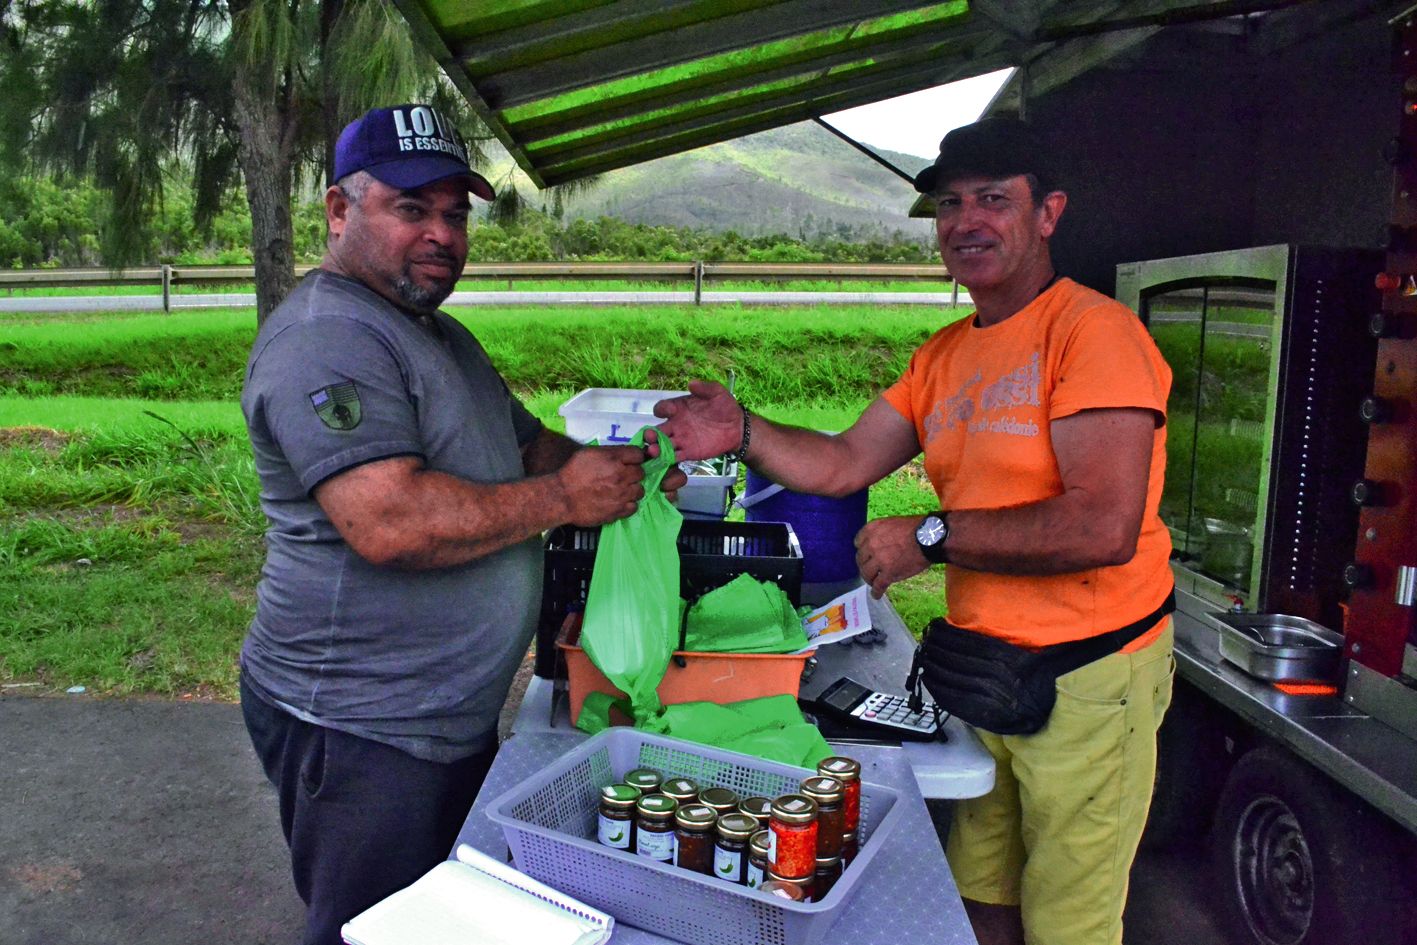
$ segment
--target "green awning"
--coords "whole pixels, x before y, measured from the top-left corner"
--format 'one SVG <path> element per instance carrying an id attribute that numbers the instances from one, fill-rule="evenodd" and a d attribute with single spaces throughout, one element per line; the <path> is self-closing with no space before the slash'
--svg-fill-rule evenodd
<path id="1" fill-rule="evenodd" d="M 974 0 L 925 3 L 913 0 L 401 0 L 394 0 L 422 45 L 428 49 L 536 185 L 544 187 L 1024 63 L 1038 83 L 1066 81 L 1171 24 L 1310 6 L 1302 0 Z"/>

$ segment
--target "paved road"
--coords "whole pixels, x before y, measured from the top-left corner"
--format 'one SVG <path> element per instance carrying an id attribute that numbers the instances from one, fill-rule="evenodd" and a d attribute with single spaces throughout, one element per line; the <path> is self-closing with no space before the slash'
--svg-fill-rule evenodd
<path id="1" fill-rule="evenodd" d="M 573 305 L 694 304 L 693 291 L 529 291 L 483 292 L 462 291 L 452 293 L 445 306 Z M 972 304 L 968 293 L 961 292 L 956 299 L 947 293 L 887 292 L 817 292 L 715 291 L 702 293 L 703 304 L 804 305 L 929 305 Z M 155 295 L 122 296 L 20 297 L 0 298 L 0 313 L 31 313 L 133 311 L 163 311 L 162 298 Z M 255 294 L 184 294 L 171 296 L 171 310 L 213 308 L 255 307 Z"/>
<path id="2" fill-rule="evenodd" d="M 0 731 L 4 747 L 0 770 L 0 941 L 8 945 L 187 945 L 200 941 L 243 945 L 288 945 L 298 940 L 302 910 L 290 883 L 273 793 L 261 775 L 236 706 L 137 700 L 100 700 L 85 696 L 28 697 L 0 695 Z M 1210 923 L 1198 867 L 1182 859 L 1145 857 L 1134 872 L 1127 945 L 1223 945 Z"/>

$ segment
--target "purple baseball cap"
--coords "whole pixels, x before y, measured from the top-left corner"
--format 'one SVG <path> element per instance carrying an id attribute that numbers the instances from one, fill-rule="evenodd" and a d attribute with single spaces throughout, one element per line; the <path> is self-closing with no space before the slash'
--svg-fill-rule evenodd
<path id="1" fill-rule="evenodd" d="M 493 188 L 485 178 L 470 168 L 465 147 L 453 126 L 442 114 L 429 105 L 406 104 L 387 108 L 372 109 L 344 128 L 336 143 L 334 177 L 336 181 L 358 171 L 366 171 L 386 185 L 403 190 L 415 189 L 436 181 L 456 176 L 467 178 L 469 191 L 488 201 L 494 198 Z"/>

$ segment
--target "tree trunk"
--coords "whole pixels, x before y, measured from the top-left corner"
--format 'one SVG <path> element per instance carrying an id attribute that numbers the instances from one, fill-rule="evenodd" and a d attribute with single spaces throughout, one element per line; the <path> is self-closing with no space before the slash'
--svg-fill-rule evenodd
<path id="1" fill-rule="evenodd" d="M 262 93 L 261 85 L 238 68 L 233 87 L 235 116 L 240 135 L 238 155 L 244 179 L 252 226 L 252 250 L 255 269 L 258 326 L 295 287 L 292 212 L 292 158 L 286 142 L 284 109 Z"/>
<path id="2" fill-rule="evenodd" d="M 331 36 L 345 6 L 345 0 L 322 0 L 320 8 L 320 61 L 322 88 L 321 112 L 325 138 L 324 159 L 325 183 L 327 187 L 334 183 L 334 154 L 336 142 L 343 127 L 339 77 L 334 74 Z"/>

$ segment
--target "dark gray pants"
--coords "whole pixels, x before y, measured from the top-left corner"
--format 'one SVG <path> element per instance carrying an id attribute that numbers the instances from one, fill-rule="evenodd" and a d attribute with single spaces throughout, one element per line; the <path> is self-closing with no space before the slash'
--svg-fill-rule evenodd
<path id="1" fill-rule="evenodd" d="M 290 849 L 295 886 L 308 911 L 303 945 L 340 945 L 340 927 L 353 916 L 412 882 L 448 856 L 495 755 L 495 749 L 447 765 L 421 760 L 390 746 L 299 720 L 258 697 L 242 678 L 241 687 L 242 710 L 252 741 L 266 774 L 279 793 L 281 824 Z"/>

